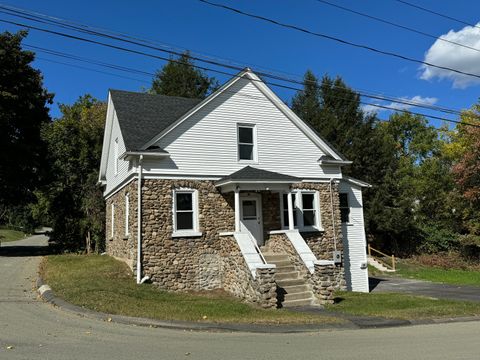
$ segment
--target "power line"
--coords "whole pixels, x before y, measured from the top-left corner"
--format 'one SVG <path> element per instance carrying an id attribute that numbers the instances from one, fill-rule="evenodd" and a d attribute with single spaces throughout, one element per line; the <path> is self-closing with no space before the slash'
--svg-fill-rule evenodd
<path id="1" fill-rule="evenodd" d="M 38 51 L 65 58 L 76 60 L 117 70 L 153 77 L 155 73 L 145 71 L 113 64 L 82 57 L 41 47 L 30 45 L 26 45 L 27 47 L 35 49 Z M 418 107 L 440 112 L 456 115 L 460 115 L 462 111 L 426 104 L 411 100 L 394 98 L 386 96 L 382 96 L 367 94 L 352 90 L 353 91 L 361 96 L 377 100 L 388 101 L 409 106 Z M 336 86 L 336 88 L 347 91 L 348 88 Z M 229 74 L 231 77 L 235 76 L 235 74 Z M 299 85 L 305 85 L 305 83 L 299 83 Z M 302 89 L 295 88 L 297 91 Z M 316 84 L 314 85 L 318 87 L 320 85 Z M 276 84 L 277 88 L 280 84 Z M 369 103 L 369 105 L 375 105 L 370 103 Z"/>
<path id="2" fill-rule="evenodd" d="M 416 29 L 403 25 L 387 20 L 365 13 L 358 11 L 336 4 L 330 2 L 325 0 L 314 0 L 323 4 L 340 9 L 344 11 L 348 12 L 379 22 L 395 27 L 414 33 L 430 38 L 431 38 L 454 45 L 469 49 L 475 51 L 480 52 L 480 49 L 454 41 L 450 40 Z"/>
<path id="3" fill-rule="evenodd" d="M 1 19 L 0 22 L 10 23 L 11 24 L 49 33 L 77 40 L 100 45 L 136 54 L 152 57 L 158 59 L 180 63 L 183 63 L 177 60 L 147 53 L 136 50 L 124 48 L 118 46 L 76 36 L 55 31 L 15 22 Z M 434 119 L 455 123 L 460 123 L 459 121 L 443 118 L 436 116 L 408 111 L 410 113 Z M 203 66 L 193 65 L 195 67 L 207 71 L 215 72 L 232 77 L 238 76 L 238 75 L 215 69 L 208 68 Z M 271 82 L 263 81 L 267 84 L 277 87 L 298 91 L 304 91 L 303 89 Z M 360 101 L 361 104 L 373 106 L 380 108 L 396 111 L 404 111 L 394 107 L 364 102 Z M 473 124 L 468 124 L 462 121 L 461 123 L 478 127 L 480 126 Z"/>
<path id="4" fill-rule="evenodd" d="M 232 7 L 204 0 L 197 0 L 214 7 L 220 8 L 245 16 L 273 24 L 277 26 L 283 27 L 318 37 L 341 43 L 350 46 L 366 50 L 387 56 L 397 58 L 411 62 L 425 65 L 440 69 L 445 70 L 472 77 L 480 78 L 480 74 L 475 74 L 435 64 L 385 50 L 381 50 L 370 46 L 352 42 L 336 37 L 313 31 L 298 26 L 285 23 L 269 18 L 251 13 L 248 13 Z"/>
<path id="5" fill-rule="evenodd" d="M 120 41 L 126 41 L 121 37 L 128 37 L 132 39 L 139 39 L 120 33 L 114 33 L 114 37 L 102 33 L 98 30 L 92 31 L 90 26 L 76 23 L 72 26 L 64 23 L 70 24 L 73 22 L 66 20 L 52 17 L 44 14 L 34 13 L 21 9 L 10 7 L 0 6 L 15 14 L 6 13 L 8 14 L 38 22 L 61 27 L 95 36 L 105 37 Z M 396 98 L 391 96 L 381 95 L 376 95 L 369 91 L 364 92 L 360 90 L 354 90 L 363 96 L 379 100 L 389 101 L 411 106 L 427 108 L 431 110 L 444 112 L 452 114 L 458 114 L 461 112 L 443 107 L 430 105 L 402 98 Z M 261 72 L 256 71 L 258 75 L 282 81 L 305 85 L 305 81 L 301 81 L 269 73 Z M 218 60 L 214 61 L 204 60 L 202 58 L 189 56 L 193 59 L 202 62 L 213 64 L 217 66 L 226 67 L 238 71 L 242 69 L 242 66 L 234 66 L 226 65 Z M 157 50 L 178 56 L 181 53 L 156 47 L 146 46 L 141 43 L 131 41 L 127 41 L 128 43 L 146 47 L 152 49 Z M 99 30 L 102 31 L 112 32 L 108 30 Z M 29 17 L 34 16 L 36 19 Z M 140 39 L 143 43 L 145 40 Z M 43 18 L 47 19 L 45 22 Z M 231 76 L 233 74 L 227 74 Z M 202 68 L 206 70 L 207 68 Z"/>
<path id="6" fill-rule="evenodd" d="M 432 10 L 403 0 L 393 0 L 406 5 L 415 8 L 428 13 L 436 15 L 440 17 L 448 19 L 456 22 L 459 23 L 470 26 L 480 28 L 477 24 L 475 24 L 453 17 Z"/>

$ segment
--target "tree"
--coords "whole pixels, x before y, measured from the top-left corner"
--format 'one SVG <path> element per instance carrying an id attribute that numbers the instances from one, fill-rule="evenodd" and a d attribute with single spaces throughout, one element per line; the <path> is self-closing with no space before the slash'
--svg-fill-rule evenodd
<path id="1" fill-rule="evenodd" d="M 51 238 L 64 250 L 76 251 L 81 250 L 89 251 L 93 248 L 98 251 L 102 248 L 104 236 L 105 207 L 101 189 L 97 185 L 103 133 L 106 114 L 106 104 L 95 99 L 88 95 L 81 97 L 72 105 L 60 105 L 62 117 L 44 127 L 42 131 L 42 136 L 48 146 L 48 159 L 50 175 L 49 182 L 38 195 L 38 207 L 34 213 L 51 218 L 53 230 Z"/>
<path id="2" fill-rule="evenodd" d="M 53 96 L 43 86 L 43 79 L 40 72 L 30 65 L 34 60 L 34 53 L 22 50 L 21 45 L 22 41 L 27 35 L 27 31 L 21 31 L 15 34 L 5 32 L 0 34 L 0 209 L 0 216 L 13 209 L 21 209 L 34 199 L 33 191 L 38 187 L 44 170 L 45 148 L 40 135 L 41 126 L 50 122 L 48 104 L 52 103 Z"/>
<path id="3" fill-rule="evenodd" d="M 171 59 L 161 70 L 157 71 L 152 81 L 152 86 L 150 90 L 153 93 L 171 96 L 175 96 L 191 98 L 204 98 L 218 87 L 218 83 L 214 78 L 210 78 L 201 71 L 195 68 L 192 59 L 187 51 L 176 59 Z"/>

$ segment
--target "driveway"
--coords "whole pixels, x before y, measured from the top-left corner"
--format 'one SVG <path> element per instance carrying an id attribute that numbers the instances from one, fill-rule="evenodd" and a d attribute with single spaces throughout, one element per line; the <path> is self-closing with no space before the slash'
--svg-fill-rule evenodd
<path id="1" fill-rule="evenodd" d="M 476 301 L 480 301 L 480 287 L 451 285 L 413 279 L 408 279 L 391 276 L 386 277 L 370 277 L 370 292 L 395 292 L 406 293 L 431 297 L 436 298 L 442 298 L 455 300 Z"/>
<path id="2" fill-rule="evenodd" d="M 478 337 L 480 322 L 437 324 L 380 329 L 323 331 L 298 334 L 267 334 L 196 332 L 134 326 L 85 318 L 69 313 L 38 300 L 33 287 L 40 258 L 46 238 L 41 235 L 14 243 L 4 243 L 0 249 L 0 359 L 45 359 L 54 360 L 87 359 L 113 359 L 117 360 L 148 359 L 198 359 L 202 360 L 229 359 L 315 359 L 391 359 L 408 360 L 421 358 L 426 360 L 477 359 L 480 352 Z"/>

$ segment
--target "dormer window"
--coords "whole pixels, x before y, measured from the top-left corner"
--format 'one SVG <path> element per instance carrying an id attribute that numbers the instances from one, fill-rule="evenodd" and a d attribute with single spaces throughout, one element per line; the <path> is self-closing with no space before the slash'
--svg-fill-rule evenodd
<path id="1" fill-rule="evenodd" d="M 243 125 L 238 125 L 238 160 L 241 161 L 252 161 L 250 162 L 256 161 L 256 130 L 254 125 L 245 125 L 241 124 Z"/>

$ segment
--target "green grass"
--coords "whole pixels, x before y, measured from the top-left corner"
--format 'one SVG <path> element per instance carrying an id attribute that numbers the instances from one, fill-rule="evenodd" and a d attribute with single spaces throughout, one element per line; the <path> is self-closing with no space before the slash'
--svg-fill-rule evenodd
<path id="1" fill-rule="evenodd" d="M 403 277 L 411 278 L 456 285 L 467 285 L 480 286 L 480 271 L 453 269 L 446 269 L 435 267 L 429 267 L 404 263 L 398 263 L 396 274 Z"/>
<path id="2" fill-rule="evenodd" d="M 295 323 L 307 324 L 341 322 L 338 318 L 294 312 L 286 310 L 264 309 L 248 305 L 219 291 L 209 292 L 199 295 L 161 291 L 148 284 L 137 285 L 131 272 L 127 265 L 108 256 L 60 255 L 47 257 L 41 267 L 41 273 L 46 282 L 51 286 L 55 294 L 74 304 L 98 311 L 113 314 L 168 320 L 181 320 L 202 322 L 230 322 L 284 324 Z"/>
<path id="3" fill-rule="evenodd" d="M 7 242 L 20 240 L 24 238 L 25 238 L 26 234 L 24 232 L 20 231 L 2 228 L 0 228 L 0 242 Z"/>
<path id="4" fill-rule="evenodd" d="M 402 319 L 410 320 L 415 319 L 424 319 L 448 317 L 471 316 L 480 316 L 480 303 L 438 299 L 394 293 L 370 293 L 336 292 L 336 303 L 332 305 L 328 305 L 327 309 L 347 314 L 363 316 L 375 316 L 387 318 Z"/>

